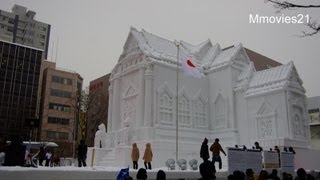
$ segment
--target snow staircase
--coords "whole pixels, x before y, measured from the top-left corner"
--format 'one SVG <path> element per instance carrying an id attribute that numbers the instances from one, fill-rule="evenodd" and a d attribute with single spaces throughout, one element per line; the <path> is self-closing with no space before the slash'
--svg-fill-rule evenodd
<path id="1" fill-rule="evenodd" d="M 111 166 L 113 165 L 115 160 L 116 154 L 115 147 L 113 150 L 109 152 L 105 155 L 102 158 L 97 164 L 99 165 L 97 166 L 105 166 L 103 167 Z"/>

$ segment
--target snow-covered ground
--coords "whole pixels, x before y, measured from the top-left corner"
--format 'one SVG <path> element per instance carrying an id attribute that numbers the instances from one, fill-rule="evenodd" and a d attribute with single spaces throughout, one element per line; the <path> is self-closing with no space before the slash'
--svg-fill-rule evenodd
<path id="1" fill-rule="evenodd" d="M 36 168 L 28 167 L 8 167 L 0 166 L 0 180 L 35 180 L 39 179 L 44 180 L 48 179 L 49 180 L 115 180 L 121 168 L 111 167 L 101 167 L 97 166 L 93 167 L 80 167 L 82 168 L 72 166 L 50 167 L 40 167 Z M 187 171 L 173 170 L 169 170 L 165 167 L 146 171 L 149 179 L 155 179 L 157 172 L 161 169 L 165 171 L 168 179 L 175 179 L 184 178 L 190 180 L 196 179 L 200 178 L 200 174 L 198 170 L 197 171 L 185 170 Z M 228 171 L 224 170 L 217 173 L 216 175 L 219 179 L 223 179 L 227 177 L 227 172 Z M 130 169 L 129 173 L 135 180 L 137 170 Z"/>

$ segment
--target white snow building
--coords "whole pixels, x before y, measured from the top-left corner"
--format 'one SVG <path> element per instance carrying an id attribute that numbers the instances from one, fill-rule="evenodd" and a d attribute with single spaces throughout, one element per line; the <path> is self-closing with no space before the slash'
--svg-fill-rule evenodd
<path id="1" fill-rule="evenodd" d="M 306 105 L 305 90 L 293 62 L 283 65 L 259 71 L 255 69 L 254 63 L 249 58 L 245 49 L 241 44 L 223 49 L 217 44 L 212 44 L 210 39 L 198 45 L 192 45 L 184 41 L 180 42 L 182 48 L 188 52 L 206 76 L 201 79 L 185 76 L 180 70 L 178 83 L 179 147 L 179 157 L 187 160 L 196 159 L 200 160 L 199 154 L 202 141 L 206 136 L 209 140 L 209 148 L 215 138 L 219 138 L 223 148 L 233 147 L 237 144 L 252 147 L 255 141 L 259 142 L 261 146 L 267 149 L 276 145 L 280 147 L 287 146 L 292 146 L 296 148 L 308 148 L 310 139 L 310 133 Z M 177 48 L 174 42 L 149 33 L 131 28 L 122 53 L 111 74 L 111 85 L 109 89 L 109 109 L 107 130 L 106 147 L 96 150 L 95 165 L 132 166 L 131 157 L 131 143 L 137 143 L 140 150 L 140 157 L 139 166 L 143 166 L 142 158 L 146 143 L 151 143 L 154 156 L 152 163 L 153 167 L 165 167 L 165 161 L 170 158 L 175 159 L 176 145 L 176 116 L 177 110 L 175 105 L 177 97 L 176 89 L 177 83 L 176 74 L 177 68 Z M 223 165 L 227 166 L 225 157 L 223 157 Z"/>

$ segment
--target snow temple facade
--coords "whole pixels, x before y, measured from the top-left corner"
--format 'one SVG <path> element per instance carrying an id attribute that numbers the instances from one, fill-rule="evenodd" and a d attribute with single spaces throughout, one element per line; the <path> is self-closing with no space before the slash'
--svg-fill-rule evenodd
<path id="1" fill-rule="evenodd" d="M 132 166 L 131 157 L 131 143 L 137 143 L 140 150 L 140 157 L 139 166 L 143 166 L 142 158 L 146 143 L 151 143 L 154 156 L 152 161 L 153 167 L 165 167 L 165 161 L 170 158 L 175 159 L 176 141 L 176 100 L 178 96 L 179 159 L 183 158 L 188 161 L 194 158 L 200 160 L 199 154 L 201 143 L 206 136 L 209 140 L 209 148 L 215 138 L 219 138 L 223 148 L 244 145 L 251 148 L 256 140 L 266 149 L 272 148 L 276 145 L 280 147 L 291 146 L 298 148 L 308 148 L 310 139 L 310 133 L 306 105 L 305 89 L 293 62 L 261 71 L 256 71 L 255 67 L 241 44 L 223 49 L 217 44 L 213 44 L 208 40 L 198 45 L 192 45 L 184 41 L 180 42 L 180 48 L 184 48 L 206 76 L 201 79 L 185 76 L 180 70 L 178 85 L 178 95 L 176 91 L 177 81 L 176 77 L 177 65 L 177 48 L 174 42 L 149 33 L 131 28 L 122 53 L 117 64 L 112 70 L 109 91 L 109 109 L 105 153 L 97 149 L 96 154 L 100 160 L 96 164 L 107 165 Z M 223 156 L 224 166 L 226 166 L 226 160 Z"/>

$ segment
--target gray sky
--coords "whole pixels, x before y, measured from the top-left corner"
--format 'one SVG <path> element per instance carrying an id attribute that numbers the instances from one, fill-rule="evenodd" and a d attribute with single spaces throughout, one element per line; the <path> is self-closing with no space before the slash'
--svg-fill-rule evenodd
<path id="1" fill-rule="evenodd" d="M 308 96 L 320 96 L 319 74 L 320 62 L 320 34 L 312 37 L 301 38 L 296 36 L 303 30 L 307 30 L 306 26 L 301 24 L 249 24 L 249 14 L 264 16 L 295 16 L 300 13 L 311 16 L 320 20 L 320 9 L 309 9 L 305 11 L 298 10 L 294 11 L 281 11 L 278 15 L 272 5 L 266 3 L 262 0 L 225 0 L 221 1 L 215 0 L 204 0 L 200 1 L 192 0 L 120 0 L 18 0 L 0 0 L 0 9 L 10 11 L 14 4 L 25 5 L 28 9 L 36 11 L 36 19 L 52 25 L 50 41 L 49 59 L 57 59 L 57 66 L 77 71 L 84 79 L 84 86 L 88 86 L 88 82 L 110 72 L 117 62 L 122 50 L 131 26 L 139 30 L 144 29 L 149 32 L 170 40 L 182 40 L 194 44 L 198 44 L 210 38 L 213 44 L 218 42 L 223 47 L 235 44 L 241 43 L 246 47 L 284 64 L 293 61 L 303 82 Z M 59 39 L 58 54 L 56 58 L 56 49 L 57 39 Z M 52 55 L 52 44 L 55 45 Z"/>

